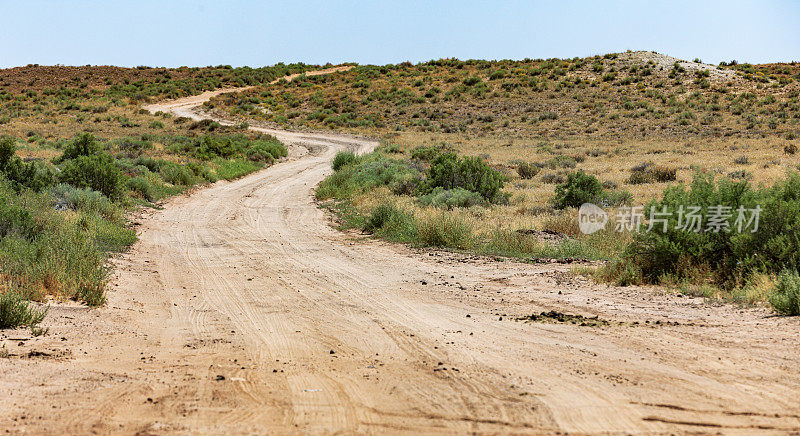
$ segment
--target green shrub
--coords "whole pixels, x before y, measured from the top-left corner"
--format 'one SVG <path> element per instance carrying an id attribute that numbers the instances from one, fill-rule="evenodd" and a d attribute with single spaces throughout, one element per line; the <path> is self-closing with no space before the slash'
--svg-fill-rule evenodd
<path id="1" fill-rule="evenodd" d="M 537 175 L 540 170 L 540 168 L 533 164 L 526 162 L 521 162 L 517 167 L 517 172 L 522 179 L 531 179 Z"/>
<path id="2" fill-rule="evenodd" d="M 708 270 L 715 284 L 731 288 L 738 286 L 755 272 L 777 274 L 785 269 L 796 270 L 800 265 L 800 176 L 792 172 L 785 180 L 776 182 L 772 187 L 753 189 L 746 180 L 734 181 L 726 178 L 717 182 L 712 175 L 697 174 L 689 188 L 679 185 L 665 189 L 661 199 L 650 203 L 645 209 L 652 207 L 659 211 L 665 208 L 673 213 L 667 221 L 666 232 L 660 223 L 654 231 L 636 233 L 623 255 L 623 262 L 628 262 L 640 271 L 643 281 L 657 284 L 663 277 L 671 277 L 673 281 L 692 279 L 698 269 Z M 731 214 L 723 221 L 730 231 L 712 231 L 703 221 L 698 232 L 678 228 L 678 211 L 682 206 L 686 211 L 691 206 L 701 207 L 700 215 L 708 216 L 711 207 L 721 206 L 730 208 Z M 751 232 L 754 226 L 746 227 L 747 221 L 742 222 L 742 233 L 737 230 L 738 207 L 750 210 L 761 207 L 757 231 Z M 745 215 L 748 220 L 752 215 Z"/>
<path id="3" fill-rule="evenodd" d="M 255 140 L 246 153 L 249 159 L 257 162 L 261 162 L 269 165 L 273 163 L 274 161 L 287 156 L 288 152 L 285 146 L 281 143 L 276 141 L 274 142 L 270 142 L 262 140 Z"/>
<path id="4" fill-rule="evenodd" d="M 16 147 L 15 143 L 16 141 L 13 137 L 3 136 L 0 139 L 0 171 L 4 171 L 9 162 L 15 157 Z"/>
<path id="5" fill-rule="evenodd" d="M 159 177 L 152 173 L 147 173 L 149 174 L 130 178 L 127 183 L 127 187 L 134 193 L 150 202 L 154 202 L 168 195 L 168 191 L 161 181 Z"/>
<path id="6" fill-rule="evenodd" d="M 112 156 L 105 153 L 101 154 L 88 156 L 82 155 L 70 160 L 65 164 L 59 177 L 61 182 L 70 184 L 79 188 L 90 188 L 101 193 L 110 199 L 115 201 L 121 199 L 123 194 L 123 175 L 119 167 Z"/>
<path id="7" fill-rule="evenodd" d="M 416 230 L 413 217 L 399 208 L 395 205 L 390 203 L 385 203 L 375 208 L 368 217 L 363 228 L 365 231 L 378 234 L 390 240 L 401 241 L 407 242 L 412 240 L 416 234 Z"/>
<path id="8" fill-rule="evenodd" d="M 492 202 L 498 202 L 505 198 L 501 192 L 505 182 L 505 177 L 487 165 L 484 161 L 477 157 L 459 157 L 454 153 L 447 152 L 440 155 L 433 160 L 427 175 L 427 179 L 422 188 L 422 195 L 432 192 L 435 188 L 440 187 L 446 190 L 460 188 L 480 194 L 486 200 Z"/>
<path id="9" fill-rule="evenodd" d="M 212 172 L 210 168 L 202 164 L 194 162 L 190 162 L 186 164 L 186 168 L 190 170 L 195 176 L 207 182 L 211 182 L 212 183 L 217 181 L 218 177 Z"/>
<path id="10" fill-rule="evenodd" d="M 7 193 L 0 193 L 0 200 L 4 200 L 0 205 L 0 237 L 4 237 L 10 234 L 17 234 L 27 239 L 31 239 L 35 236 L 37 229 L 36 224 L 31 213 L 28 210 L 9 202 L 14 201 L 7 197 Z"/>
<path id="11" fill-rule="evenodd" d="M 191 186 L 197 183 L 195 175 L 189 168 L 170 162 L 165 162 L 160 168 L 159 172 L 164 181 L 176 186 Z"/>
<path id="12" fill-rule="evenodd" d="M 470 207 L 478 205 L 484 205 L 486 202 L 480 194 L 460 188 L 446 190 L 438 186 L 430 193 L 419 197 L 419 203 L 426 206 L 431 206 L 450 210 L 459 207 Z"/>
<path id="13" fill-rule="evenodd" d="M 565 182 L 556 186 L 553 204 L 556 209 L 564 209 L 570 207 L 578 207 L 585 203 L 598 203 L 602 199 L 603 193 L 603 187 L 600 181 L 595 177 L 579 171 L 568 175 Z"/>
<path id="14" fill-rule="evenodd" d="M 96 155 L 102 152 L 102 148 L 92 134 L 85 133 L 78 136 L 69 143 L 60 157 L 55 161 L 62 162 L 84 156 L 91 156 Z"/>
<path id="15" fill-rule="evenodd" d="M 345 166 L 355 163 L 357 159 L 353 152 L 348 151 L 346 152 L 338 152 L 334 158 L 332 163 L 332 167 L 334 171 L 338 171 Z"/>
<path id="16" fill-rule="evenodd" d="M 322 199 L 332 198 L 343 199 L 362 192 L 384 185 L 397 194 L 409 194 L 420 182 L 422 175 L 407 162 L 387 157 L 378 151 L 358 157 L 353 164 L 338 166 L 339 170 L 322 182 L 319 186 L 316 193 L 317 198 Z"/>
<path id="17" fill-rule="evenodd" d="M 214 161 L 217 165 L 216 173 L 219 178 L 227 180 L 233 180 L 256 171 L 263 167 L 263 164 L 243 159 L 232 159 L 230 160 L 218 159 Z"/>
<path id="18" fill-rule="evenodd" d="M 97 222 L 112 223 L 92 215 L 85 215 L 82 211 L 76 219 L 67 219 L 53 208 L 53 196 L 48 193 L 39 195 L 28 190 L 18 195 L 0 180 L 0 210 L 7 211 L 3 215 L 5 233 L 0 239 L 0 267 L 4 279 L 26 296 L 39 296 L 43 293 L 96 302 L 102 300 L 106 276 L 105 256 L 99 249 L 97 241 L 103 239 L 110 241 L 119 240 L 127 230 L 119 223 L 113 231 L 110 226 L 99 232 Z M 135 239 L 132 231 L 127 231 L 127 240 Z M 8 216 L 13 216 L 13 225 L 9 226 Z"/>
<path id="19" fill-rule="evenodd" d="M 153 129 L 163 129 L 164 127 L 164 126 L 163 122 L 156 120 L 155 120 L 150 123 L 150 128 Z"/>
<path id="20" fill-rule="evenodd" d="M 97 214 L 101 215 L 108 219 L 117 219 L 120 214 L 119 209 L 105 196 L 100 192 L 87 188 L 81 189 L 65 184 L 59 184 L 52 189 L 57 202 L 63 204 L 73 210 Z"/>
<path id="21" fill-rule="evenodd" d="M 41 322 L 46 317 L 47 309 L 38 310 L 32 306 L 30 302 L 25 299 L 21 293 L 13 291 L 6 291 L 0 294 L 0 329 L 15 328 L 21 326 L 33 327 Z"/>
<path id="22" fill-rule="evenodd" d="M 605 206 L 612 207 L 616 207 L 626 205 L 630 205 L 633 201 L 633 197 L 631 193 L 623 190 L 604 190 L 600 203 Z"/>
<path id="23" fill-rule="evenodd" d="M 419 160 L 428 162 L 432 161 L 447 150 L 444 146 L 419 146 L 411 150 L 411 158 L 415 160 Z"/>
<path id="24" fill-rule="evenodd" d="M 55 174 L 52 168 L 36 161 L 27 163 L 23 161 L 15 155 L 16 151 L 16 139 L 3 135 L 0 139 L 0 175 L 4 176 L 7 180 L 11 182 L 13 187 L 18 191 L 24 188 L 29 188 L 35 191 L 39 191 L 53 184 L 55 178 Z"/>
<path id="25" fill-rule="evenodd" d="M 800 276 L 796 270 L 783 270 L 780 274 L 772 294 L 769 297 L 769 301 L 777 312 L 787 315 L 800 315 Z"/>

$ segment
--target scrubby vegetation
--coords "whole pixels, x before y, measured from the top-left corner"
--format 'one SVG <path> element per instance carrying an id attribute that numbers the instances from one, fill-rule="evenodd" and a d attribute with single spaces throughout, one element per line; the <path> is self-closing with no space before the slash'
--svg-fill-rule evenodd
<path id="1" fill-rule="evenodd" d="M 716 137 L 758 138 L 764 135 L 776 137 L 797 133 L 800 110 L 798 99 L 800 69 L 795 63 L 776 66 L 755 66 L 742 64 L 714 66 L 682 61 L 647 52 L 627 52 L 586 58 L 505 60 L 497 61 L 442 59 L 417 64 L 369 65 L 358 66 L 346 72 L 260 87 L 241 94 L 220 96 L 212 102 L 213 107 L 229 115 L 243 117 L 285 126 L 351 130 L 366 132 L 412 131 L 477 135 L 490 134 L 527 138 L 543 136 L 580 136 L 586 138 L 623 138 L 633 136 L 666 136 L 671 138 Z"/>
<path id="2" fill-rule="evenodd" d="M 607 189 L 603 185 L 595 176 L 588 175 L 581 171 L 568 174 L 566 180 L 555 188 L 555 195 L 552 201 L 555 209 L 576 208 L 585 203 L 595 203 L 599 205 L 610 206 L 619 206 L 625 204 L 630 204 L 632 198 L 629 193 L 622 191 L 615 191 Z"/>
<path id="3" fill-rule="evenodd" d="M 662 283 L 701 295 L 751 301 L 771 301 L 779 312 L 790 314 L 796 297 L 791 275 L 798 267 L 794 258 L 794 177 L 785 175 L 800 168 L 796 151 L 800 134 L 800 68 L 794 64 L 752 65 L 733 61 L 716 67 L 676 60 L 650 53 L 630 52 L 584 58 L 488 61 L 444 59 L 417 64 L 355 67 L 348 71 L 271 83 L 275 78 L 313 68 L 300 64 L 254 69 L 222 66 L 202 68 L 29 67 L 0 70 L 0 123 L 6 136 L 0 142 L 3 207 L 0 211 L 0 290 L 36 300 L 52 295 L 98 304 L 102 301 L 107 253 L 123 249 L 134 240 L 124 215 L 133 206 L 149 204 L 198 184 L 239 177 L 282 158 L 287 150 L 272 137 L 247 132 L 247 123 L 260 122 L 303 129 L 335 129 L 382 136 L 380 151 L 362 156 L 344 152 L 335 157 L 333 174 L 320 185 L 316 195 L 339 214 L 345 227 L 358 228 L 389 240 L 521 257 L 578 257 L 611 261 L 594 276 L 619 283 Z M 762 203 L 763 228 L 754 234 L 617 233 L 611 228 L 585 236 L 578 230 L 575 208 L 587 201 L 605 207 L 611 217 L 626 204 L 677 207 L 702 198 L 706 209 L 719 200 L 732 207 Z M 236 126 L 140 111 L 140 103 L 239 85 L 259 85 L 244 93 L 219 95 L 205 108 L 239 120 Z"/>
<path id="4" fill-rule="evenodd" d="M 779 276 L 774 291 L 770 297 L 770 301 L 774 308 L 780 313 L 788 315 L 800 315 L 800 276 L 796 270 L 783 270 Z"/>
<path id="5" fill-rule="evenodd" d="M 411 159 L 391 158 L 379 151 L 360 156 L 342 152 L 333 160 L 335 172 L 321 183 L 317 190 L 317 199 L 333 201 L 327 205 L 340 213 L 345 227 L 358 228 L 386 239 L 426 246 L 470 250 L 488 254 L 528 257 L 586 257 L 596 259 L 607 258 L 624 241 L 618 237 L 602 243 L 596 242 L 614 233 L 605 233 L 581 239 L 567 238 L 555 245 L 538 240 L 535 233 L 519 228 L 485 227 L 484 217 L 493 207 L 507 207 L 508 195 L 502 191 L 506 177 L 480 159 L 459 156 L 453 153 L 414 149 Z"/>
<path id="6" fill-rule="evenodd" d="M 109 254 L 123 250 L 137 239 L 124 216 L 131 207 L 153 202 L 197 184 L 238 177 L 260 168 L 286 155 L 286 148 L 274 138 L 268 135 L 220 132 L 193 136 L 170 136 L 100 140 L 89 134 L 82 134 L 69 141 L 54 146 L 64 151 L 50 161 L 41 159 L 26 163 L 16 155 L 17 145 L 25 142 L 9 136 L 0 138 L 0 290 L 3 297 L 0 324 L 11 326 L 36 324 L 44 314 L 31 309 L 24 300 L 43 300 L 48 296 L 73 299 L 95 306 L 103 303 L 108 272 L 106 262 Z M 155 140 L 161 145 L 160 157 L 149 156 L 155 149 Z"/>
<path id="7" fill-rule="evenodd" d="M 39 310 L 35 308 L 19 293 L 6 291 L 0 294 L 0 329 L 13 328 L 21 326 L 27 326 L 32 328 L 41 322 L 45 317 L 47 309 Z"/>
<path id="8" fill-rule="evenodd" d="M 791 172 L 786 178 L 769 187 L 753 188 L 747 180 L 715 179 L 713 175 L 697 174 L 690 186 L 679 185 L 667 188 L 659 199 L 650 203 L 644 210 L 673 213 L 657 215 L 648 226 L 649 231 L 637 232 L 618 260 L 605 267 L 604 276 L 621 284 L 634 283 L 652 283 L 673 284 L 701 294 L 718 290 L 734 296 L 762 276 L 778 277 L 771 300 L 776 309 L 785 313 L 796 311 L 797 288 L 791 272 L 800 268 L 800 175 Z"/>

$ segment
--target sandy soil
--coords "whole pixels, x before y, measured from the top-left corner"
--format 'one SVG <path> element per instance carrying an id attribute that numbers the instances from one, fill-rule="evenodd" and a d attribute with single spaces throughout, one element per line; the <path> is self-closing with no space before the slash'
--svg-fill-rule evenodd
<path id="1" fill-rule="evenodd" d="M 291 146 L 289 160 L 235 182 L 220 182 L 137 217 L 140 241 L 117 263 L 106 307 L 95 309 L 65 304 L 54 305 L 46 322 L 50 334 L 34 338 L 26 331 L 5 331 L 0 338 L 10 356 L 0 360 L 0 428 L 11 433 L 52 434 L 122 433 L 175 434 L 475 432 L 504 433 L 796 433 L 800 431 L 800 319 L 773 317 L 767 310 L 708 305 L 705 301 L 651 289 L 607 287 L 569 274 L 572 265 L 555 263 L 526 264 L 431 251 L 418 251 L 332 230 L 327 214 L 314 204 L 312 189 L 330 170 L 329 162 L 338 149 L 370 150 L 374 142 L 351 137 L 270 131 Z M 553 322 L 525 322 L 515 318 L 550 310 L 599 317 L 609 323 L 595 326 Z M 184 101 L 150 110 L 191 111 Z"/>

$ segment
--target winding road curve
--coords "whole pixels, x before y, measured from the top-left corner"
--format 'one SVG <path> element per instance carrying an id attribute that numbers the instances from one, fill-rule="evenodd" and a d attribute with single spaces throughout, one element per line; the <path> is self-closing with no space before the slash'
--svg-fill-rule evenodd
<path id="1" fill-rule="evenodd" d="M 16 359 L 0 370 L 5 387 L 17 395 L 0 408 L 0 423 L 13 431 L 64 433 L 351 433 L 418 432 L 610 433 L 783 432 L 800 430 L 800 345 L 797 319 L 769 317 L 766 310 L 709 306 L 701 300 L 651 290 L 596 285 L 569 274 L 570 265 L 503 262 L 432 251 L 421 252 L 332 230 L 329 217 L 313 202 L 313 189 L 330 171 L 330 161 L 338 150 L 369 151 L 376 142 L 342 135 L 297 133 L 264 129 L 289 145 L 289 159 L 235 182 L 222 182 L 168 202 L 163 210 L 152 211 L 140 219 L 140 242 L 118 261 L 107 309 L 53 308 L 51 346 L 70 344 L 68 361 Z M 515 321 L 515 317 L 546 310 L 595 315 L 613 322 L 601 327 Z M 217 92 L 148 108 L 199 118 L 195 108 Z"/>

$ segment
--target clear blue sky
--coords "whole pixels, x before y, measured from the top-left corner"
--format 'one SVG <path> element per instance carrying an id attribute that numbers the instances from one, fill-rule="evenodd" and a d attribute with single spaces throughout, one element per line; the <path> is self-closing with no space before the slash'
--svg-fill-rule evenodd
<path id="1" fill-rule="evenodd" d="M 698 58 L 711 63 L 734 59 L 753 63 L 800 60 L 800 1 L 780 0 L 744 1 L 671 0 L 667 1 L 436 1 L 253 1 L 249 0 L 205 1 L 140 0 L 136 1 L 74 1 L 0 0 L 0 66 L 6 67 L 30 64 L 149 66 L 270 65 L 277 62 L 336 63 L 348 61 L 381 64 L 455 57 L 462 59 L 511 59 L 585 56 L 627 50 L 652 50 L 686 59 Z"/>

